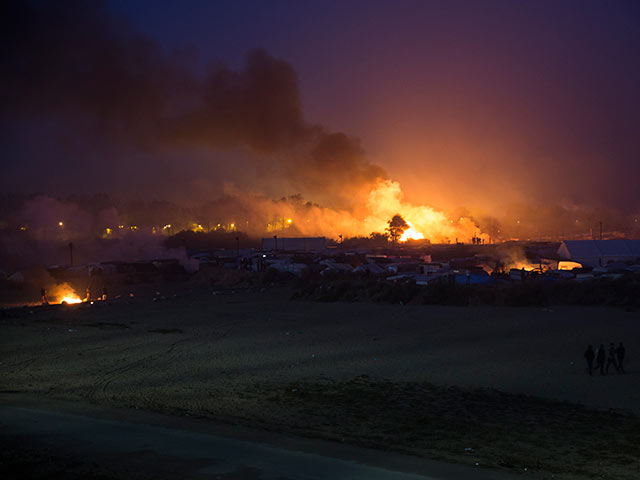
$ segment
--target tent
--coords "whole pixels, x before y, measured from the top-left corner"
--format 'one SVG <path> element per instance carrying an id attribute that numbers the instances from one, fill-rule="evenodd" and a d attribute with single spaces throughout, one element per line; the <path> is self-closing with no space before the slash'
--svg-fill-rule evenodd
<path id="1" fill-rule="evenodd" d="M 640 262 L 640 240 L 620 239 L 613 240 L 573 240 L 563 241 L 559 248 L 557 253 L 559 258 L 565 260 L 571 260 L 591 267 L 604 266 L 611 262 Z"/>

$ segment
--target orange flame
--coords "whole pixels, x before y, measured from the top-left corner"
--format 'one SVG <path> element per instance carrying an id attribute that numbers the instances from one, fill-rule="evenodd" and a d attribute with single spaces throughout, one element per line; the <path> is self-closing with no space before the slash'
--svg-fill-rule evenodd
<path id="1" fill-rule="evenodd" d="M 70 304 L 74 304 L 81 303 L 83 300 L 81 298 L 74 294 L 70 295 L 63 296 L 60 302 L 62 305 L 63 303 Z"/>
<path id="2" fill-rule="evenodd" d="M 405 220 L 409 226 L 409 228 L 400 236 L 399 241 L 401 242 L 405 242 L 408 240 L 420 240 L 424 239 L 424 235 L 420 232 L 417 231 L 411 224 L 411 223 Z"/>
<path id="3" fill-rule="evenodd" d="M 505 270 L 517 269 L 520 270 L 531 271 L 540 269 L 540 264 L 531 262 L 524 260 L 526 261 L 516 261 L 505 264 Z"/>
<path id="4" fill-rule="evenodd" d="M 67 282 L 63 282 L 62 284 L 55 285 L 49 288 L 49 297 L 50 301 L 54 303 L 67 304 L 77 304 L 82 302 L 84 300 L 79 296 L 78 296 L 73 287 Z"/>

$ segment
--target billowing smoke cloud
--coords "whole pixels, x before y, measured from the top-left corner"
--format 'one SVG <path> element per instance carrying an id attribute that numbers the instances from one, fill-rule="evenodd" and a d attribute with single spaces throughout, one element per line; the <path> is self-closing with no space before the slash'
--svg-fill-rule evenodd
<path id="1" fill-rule="evenodd" d="M 353 207 L 361 186 L 371 184 L 387 174 L 381 168 L 368 162 L 358 140 L 343 133 L 333 133 L 321 126 L 304 121 L 296 71 L 287 62 L 273 57 L 263 50 L 253 50 L 247 54 L 244 67 L 237 72 L 219 64 L 201 76 L 177 53 L 167 55 L 152 41 L 135 33 L 111 13 L 104 2 L 75 0 L 66 2 L 8 2 L 4 8 L 2 36 L 4 51 L 1 68 L 1 89 L 4 93 L 1 108 L 2 122 L 52 122 L 59 130 L 61 121 L 72 143 L 85 143 L 102 151 L 111 150 L 116 156 L 124 150 L 138 149 L 154 152 L 183 148 L 227 149 L 246 146 L 254 152 L 262 172 L 287 179 L 291 185 L 329 205 Z M 140 168 L 153 178 L 146 164 Z"/>

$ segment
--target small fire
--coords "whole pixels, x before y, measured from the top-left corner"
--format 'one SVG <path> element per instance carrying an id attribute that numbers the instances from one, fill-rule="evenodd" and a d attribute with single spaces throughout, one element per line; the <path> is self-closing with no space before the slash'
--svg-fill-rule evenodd
<path id="1" fill-rule="evenodd" d="M 62 304 L 66 303 L 67 304 L 74 304 L 81 303 L 83 300 L 76 295 L 73 294 L 69 295 L 63 296 L 60 302 Z"/>
<path id="2" fill-rule="evenodd" d="M 78 295 L 73 287 L 68 282 L 63 282 L 63 283 L 49 287 L 46 292 L 49 303 L 70 304 L 75 304 L 82 303 L 83 299 Z"/>
<path id="3" fill-rule="evenodd" d="M 513 269 L 529 271 L 540 270 L 540 264 L 530 262 L 525 260 L 526 261 L 516 261 L 505 264 L 505 268 L 507 271 Z"/>

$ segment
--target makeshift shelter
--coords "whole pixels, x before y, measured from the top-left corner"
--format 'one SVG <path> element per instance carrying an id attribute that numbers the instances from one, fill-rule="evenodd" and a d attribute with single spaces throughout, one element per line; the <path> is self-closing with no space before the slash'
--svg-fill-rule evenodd
<path id="1" fill-rule="evenodd" d="M 384 268 L 374 263 L 368 263 L 360 265 L 353 269 L 353 273 L 366 273 L 375 275 L 379 275 L 385 273 Z"/>

